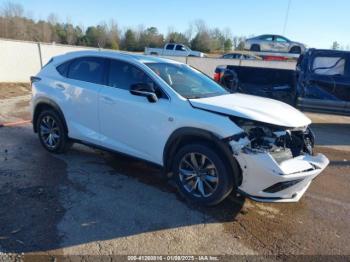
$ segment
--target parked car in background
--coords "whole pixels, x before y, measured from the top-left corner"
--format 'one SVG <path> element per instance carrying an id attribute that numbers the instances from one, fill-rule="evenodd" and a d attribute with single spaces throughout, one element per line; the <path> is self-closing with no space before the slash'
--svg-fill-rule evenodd
<path id="1" fill-rule="evenodd" d="M 198 51 L 194 51 L 185 45 L 177 43 L 169 43 L 164 46 L 164 48 L 152 48 L 146 47 L 144 53 L 144 54 L 148 55 L 167 56 L 173 56 L 188 57 L 192 56 L 193 57 L 205 57 L 204 53 Z"/>
<path id="2" fill-rule="evenodd" d="M 314 178 L 324 170 L 330 161 L 322 154 L 313 155 L 314 135 L 308 126 L 312 123 L 309 118 L 293 107 L 275 100 L 241 94 L 231 94 L 210 78 L 187 65 L 170 60 L 153 57 L 103 51 L 84 51 L 71 53 L 53 58 L 32 80 L 32 113 L 34 130 L 44 148 L 52 153 L 63 153 L 73 141 L 118 152 L 151 162 L 161 167 L 167 177 L 174 179 L 181 194 L 192 202 L 199 204 L 214 205 L 226 198 L 233 189 L 258 201 L 281 202 L 296 202 L 302 197 Z"/>
<path id="3" fill-rule="evenodd" d="M 221 58 L 226 59 L 232 59 L 249 60 L 262 60 L 262 58 L 253 54 L 251 54 L 240 52 L 231 52 L 233 53 L 228 53 L 223 55 Z"/>
<path id="4" fill-rule="evenodd" d="M 268 68 L 229 65 L 216 68 L 214 77 L 216 81 L 235 92 L 250 94 L 271 98 L 285 102 L 298 107 L 304 110 L 321 111 L 346 114 L 350 114 L 350 52 L 342 51 L 309 49 L 306 53 L 300 56 L 295 70 L 291 70 Z"/>
<path id="5" fill-rule="evenodd" d="M 252 38 L 246 39 L 244 47 L 247 50 L 258 52 L 273 52 L 301 54 L 301 53 L 305 52 L 306 48 L 304 44 L 296 42 L 294 42 L 283 36 L 267 34 L 268 35 L 262 35 Z"/>

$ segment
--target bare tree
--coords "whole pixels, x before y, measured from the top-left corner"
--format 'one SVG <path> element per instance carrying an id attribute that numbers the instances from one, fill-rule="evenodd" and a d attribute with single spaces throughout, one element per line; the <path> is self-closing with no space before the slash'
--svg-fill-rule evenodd
<path id="1" fill-rule="evenodd" d="M 8 18 L 11 17 L 23 17 L 24 11 L 23 7 L 19 4 L 14 3 L 10 1 L 4 3 L 1 9 L 1 15 Z"/>
<path id="2" fill-rule="evenodd" d="M 189 40 L 193 38 L 193 36 L 194 28 L 192 23 L 189 23 L 189 27 L 188 28 L 185 32 L 185 35 L 188 40 L 189 38 Z"/>
<path id="3" fill-rule="evenodd" d="M 50 13 L 47 18 L 47 22 L 52 25 L 55 25 L 59 23 L 59 19 L 57 15 L 53 13 Z"/>
<path id="4" fill-rule="evenodd" d="M 204 32 L 208 33 L 208 31 L 209 31 L 207 26 L 204 20 L 200 19 L 198 19 L 193 22 L 195 23 L 193 23 L 197 34 L 198 33 L 204 33 Z"/>

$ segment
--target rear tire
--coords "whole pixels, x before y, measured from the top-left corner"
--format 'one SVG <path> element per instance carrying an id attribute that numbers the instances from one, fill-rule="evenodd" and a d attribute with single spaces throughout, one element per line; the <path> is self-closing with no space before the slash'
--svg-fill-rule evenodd
<path id="1" fill-rule="evenodd" d="M 216 205 L 226 198 L 231 192 L 234 186 L 233 175 L 228 171 L 230 170 L 222 159 L 223 159 L 211 146 L 205 143 L 197 143 L 184 146 L 176 153 L 173 165 L 173 170 L 174 178 L 180 194 L 187 200 L 193 203 L 208 206 Z"/>
<path id="2" fill-rule="evenodd" d="M 64 123 L 62 118 L 58 115 L 56 111 L 49 109 L 50 110 L 45 110 L 40 113 L 37 119 L 36 128 L 37 126 L 38 136 L 40 141 L 43 147 L 48 151 L 52 153 L 56 153 L 57 154 L 66 152 L 70 147 L 72 143 L 69 139 L 66 131 L 64 127 Z"/>
<path id="3" fill-rule="evenodd" d="M 250 49 L 250 51 L 256 52 L 260 52 L 261 50 L 260 45 L 254 44 L 253 44 Z"/>

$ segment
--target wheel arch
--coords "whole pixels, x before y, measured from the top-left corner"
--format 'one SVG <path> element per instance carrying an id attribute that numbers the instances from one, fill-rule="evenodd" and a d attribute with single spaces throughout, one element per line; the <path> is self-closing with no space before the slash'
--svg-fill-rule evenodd
<path id="1" fill-rule="evenodd" d="M 224 161 L 232 175 L 234 179 L 234 183 L 236 187 L 240 185 L 242 180 L 242 173 L 239 164 L 233 156 L 232 148 L 222 139 L 221 139 L 215 134 L 209 131 L 197 128 L 189 127 L 184 127 L 176 130 L 172 133 L 167 142 L 164 149 L 163 154 L 163 166 L 164 170 L 167 175 L 171 176 L 171 170 L 173 162 L 173 155 L 184 145 L 188 143 L 201 142 L 208 143 L 214 147 L 224 159 Z"/>
<path id="2" fill-rule="evenodd" d="M 290 53 L 293 53 L 293 50 L 297 50 L 299 51 L 294 53 L 300 53 L 301 55 L 302 51 L 302 47 L 296 44 L 292 44 L 289 50 Z"/>
<path id="3" fill-rule="evenodd" d="M 261 52 L 261 44 L 257 43 L 251 43 L 250 47 L 250 51 L 256 51 L 256 52 L 260 50 Z"/>
<path id="4" fill-rule="evenodd" d="M 33 113 L 33 118 L 32 120 L 34 132 L 37 133 L 37 127 L 36 123 L 38 118 L 40 114 L 43 110 L 51 109 L 58 113 L 61 118 L 63 121 L 63 125 L 66 132 L 68 133 L 68 128 L 65 117 L 62 111 L 57 103 L 52 100 L 48 98 L 41 98 L 37 101 L 36 101 Z"/>

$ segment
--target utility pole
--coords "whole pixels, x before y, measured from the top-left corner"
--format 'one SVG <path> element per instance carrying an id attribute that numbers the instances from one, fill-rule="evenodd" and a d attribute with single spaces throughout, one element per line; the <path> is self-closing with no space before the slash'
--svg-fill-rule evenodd
<path id="1" fill-rule="evenodd" d="M 288 0 L 288 3 L 287 10 L 284 23 L 283 30 L 283 35 L 285 35 L 288 21 L 289 17 L 289 13 L 291 4 L 291 0 Z"/>

